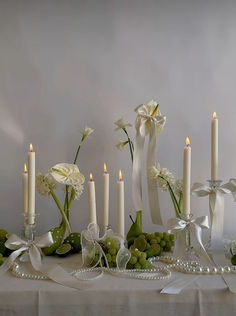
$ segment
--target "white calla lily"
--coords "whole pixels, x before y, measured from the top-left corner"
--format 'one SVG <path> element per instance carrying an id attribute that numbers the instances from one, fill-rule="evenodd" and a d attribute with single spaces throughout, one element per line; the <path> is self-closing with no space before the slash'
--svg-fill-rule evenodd
<path id="1" fill-rule="evenodd" d="M 142 135 L 146 135 L 150 134 L 151 126 L 152 123 L 155 127 L 155 131 L 158 136 L 161 132 L 164 126 L 166 121 L 166 117 L 161 115 L 161 113 L 158 107 L 159 105 L 156 101 L 152 100 L 147 103 L 148 104 L 143 104 L 137 107 L 135 110 L 137 112 L 137 116 L 135 126 L 136 124 L 136 129 L 139 129 Z"/>

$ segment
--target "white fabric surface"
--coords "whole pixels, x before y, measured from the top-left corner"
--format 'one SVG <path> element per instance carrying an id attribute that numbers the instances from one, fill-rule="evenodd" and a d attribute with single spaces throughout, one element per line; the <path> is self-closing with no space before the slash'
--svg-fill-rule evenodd
<path id="1" fill-rule="evenodd" d="M 163 315 L 167 316 L 172 315 L 179 315 L 183 316 L 198 315 L 204 316 L 211 315 L 236 315 L 236 299 L 235 295 L 229 292 L 223 280 L 220 276 L 201 276 L 192 284 L 191 284 L 178 295 L 159 294 L 161 289 L 176 278 L 181 277 L 180 273 L 174 273 L 171 279 L 163 281 L 148 281 L 118 278 L 107 274 L 102 278 L 91 282 L 91 287 L 83 291 L 76 290 L 61 286 L 50 281 L 39 281 L 18 279 L 7 273 L 0 278 L 0 316 L 11 315 L 36 315 L 43 316 L 54 315 L 58 316 L 83 315 L 120 315 L 124 316 L 129 315 Z M 73 256 L 62 259 L 46 258 L 47 261 L 55 260 L 58 263 L 62 263 L 68 270 L 78 268 L 81 262 L 81 256 Z"/>

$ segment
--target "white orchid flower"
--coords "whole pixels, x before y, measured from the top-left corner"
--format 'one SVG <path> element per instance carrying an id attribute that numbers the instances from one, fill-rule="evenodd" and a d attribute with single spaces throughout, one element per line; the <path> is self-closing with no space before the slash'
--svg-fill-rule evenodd
<path id="1" fill-rule="evenodd" d="M 117 131 L 121 129 L 126 130 L 126 127 L 130 127 L 133 126 L 129 123 L 125 123 L 123 119 L 122 117 L 121 119 L 117 120 L 114 124 L 118 127 L 114 130 Z"/>
<path id="2" fill-rule="evenodd" d="M 55 189 L 57 186 L 57 184 L 54 179 L 50 174 L 46 174 L 45 176 L 41 173 L 37 173 L 36 178 L 36 186 L 37 190 L 41 195 L 48 196 L 51 194 L 50 188 L 53 189 Z"/>
<path id="3" fill-rule="evenodd" d="M 147 103 L 148 104 L 143 104 L 137 107 L 134 112 L 137 112 L 136 124 L 135 122 L 136 129 L 139 129 L 142 135 L 146 135 L 150 134 L 151 128 L 151 124 L 154 124 L 156 134 L 160 134 L 164 126 L 166 121 L 166 117 L 161 115 L 161 113 L 159 109 L 159 105 L 156 101 L 152 100 Z"/>
<path id="4" fill-rule="evenodd" d="M 84 175 L 81 173 L 80 172 L 78 166 L 74 164 L 63 163 L 59 163 L 50 169 L 50 175 L 59 183 L 67 185 L 73 185 L 71 186 L 82 184 L 84 183 L 85 179 Z"/>
<path id="5" fill-rule="evenodd" d="M 128 143 L 128 141 L 119 141 L 116 145 L 117 149 L 121 150 L 122 151 Z"/>
<path id="6" fill-rule="evenodd" d="M 94 132 L 94 129 L 91 128 L 87 126 L 85 126 L 84 130 L 80 133 L 84 136 L 82 137 L 85 138 L 87 137 Z"/>

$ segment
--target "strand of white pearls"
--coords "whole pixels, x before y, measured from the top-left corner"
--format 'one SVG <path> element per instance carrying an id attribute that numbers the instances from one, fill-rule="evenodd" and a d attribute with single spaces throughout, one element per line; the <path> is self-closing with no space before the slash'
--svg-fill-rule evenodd
<path id="1" fill-rule="evenodd" d="M 172 272 L 167 268 L 162 267 L 160 268 L 155 268 L 143 270 L 144 269 L 135 269 L 133 270 L 125 269 L 109 268 L 101 267 L 97 267 L 93 268 L 83 268 L 75 270 L 70 273 L 73 276 L 83 281 L 89 281 L 94 280 L 99 278 L 103 275 L 104 271 L 113 275 L 122 277 L 127 278 L 139 279 L 144 280 L 162 280 L 170 278 Z M 15 262 L 12 266 L 10 270 L 12 274 L 16 277 L 24 279 L 41 280 L 46 280 L 49 278 L 46 276 L 37 274 L 27 273 L 20 270 L 20 265 Z M 93 272 L 99 273 L 97 276 L 89 278 L 84 277 L 83 275 L 87 275 L 89 273 L 95 273 Z"/>
<path id="2" fill-rule="evenodd" d="M 167 268 L 169 269 L 173 269 L 178 272 L 190 274 L 213 274 L 236 273 L 236 266 L 213 266 L 204 266 L 199 263 L 195 261 L 186 261 L 182 260 L 169 256 L 164 256 L 160 257 L 157 257 L 149 260 L 153 264 L 155 264 L 155 262 L 161 262 L 167 264 Z"/>

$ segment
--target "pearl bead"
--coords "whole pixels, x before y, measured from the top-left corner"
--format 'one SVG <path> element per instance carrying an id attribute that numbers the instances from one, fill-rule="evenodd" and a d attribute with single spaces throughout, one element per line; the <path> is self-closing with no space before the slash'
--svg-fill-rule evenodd
<path id="1" fill-rule="evenodd" d="M 229 266 L 225 266 L 224 269 L 226 273 L 230 273 L 231 272 L 231 268 Z"/>
<path id="2" fill-rule="evenodd" d="M 205 274 L 209 274 L 210 270 L 210 268 L 209 267 L 205 267 L 204 269 L 203 267 L 203 273 Z"/>
<path id="3" fill-rule="evenodd" d="M 203 271 L 202 267 L 197 267 L 196 271 L 198 272 L 196 273 L 200 273 L 199 274 L 203 272 Z"/>
<path id="4" fill-rule="evenodd" d="M 210 271 L 212 275 L 213 274 L 216 274 L 218 271 L 216 267 L 212 267 Z"/>
<path id="5" fill-rule="evenodd" d="M 221 275 L 222 274 L 226 271 L 224 271 L 224 267 L 220 266 L 218 269 L 218 271 Z"/>

